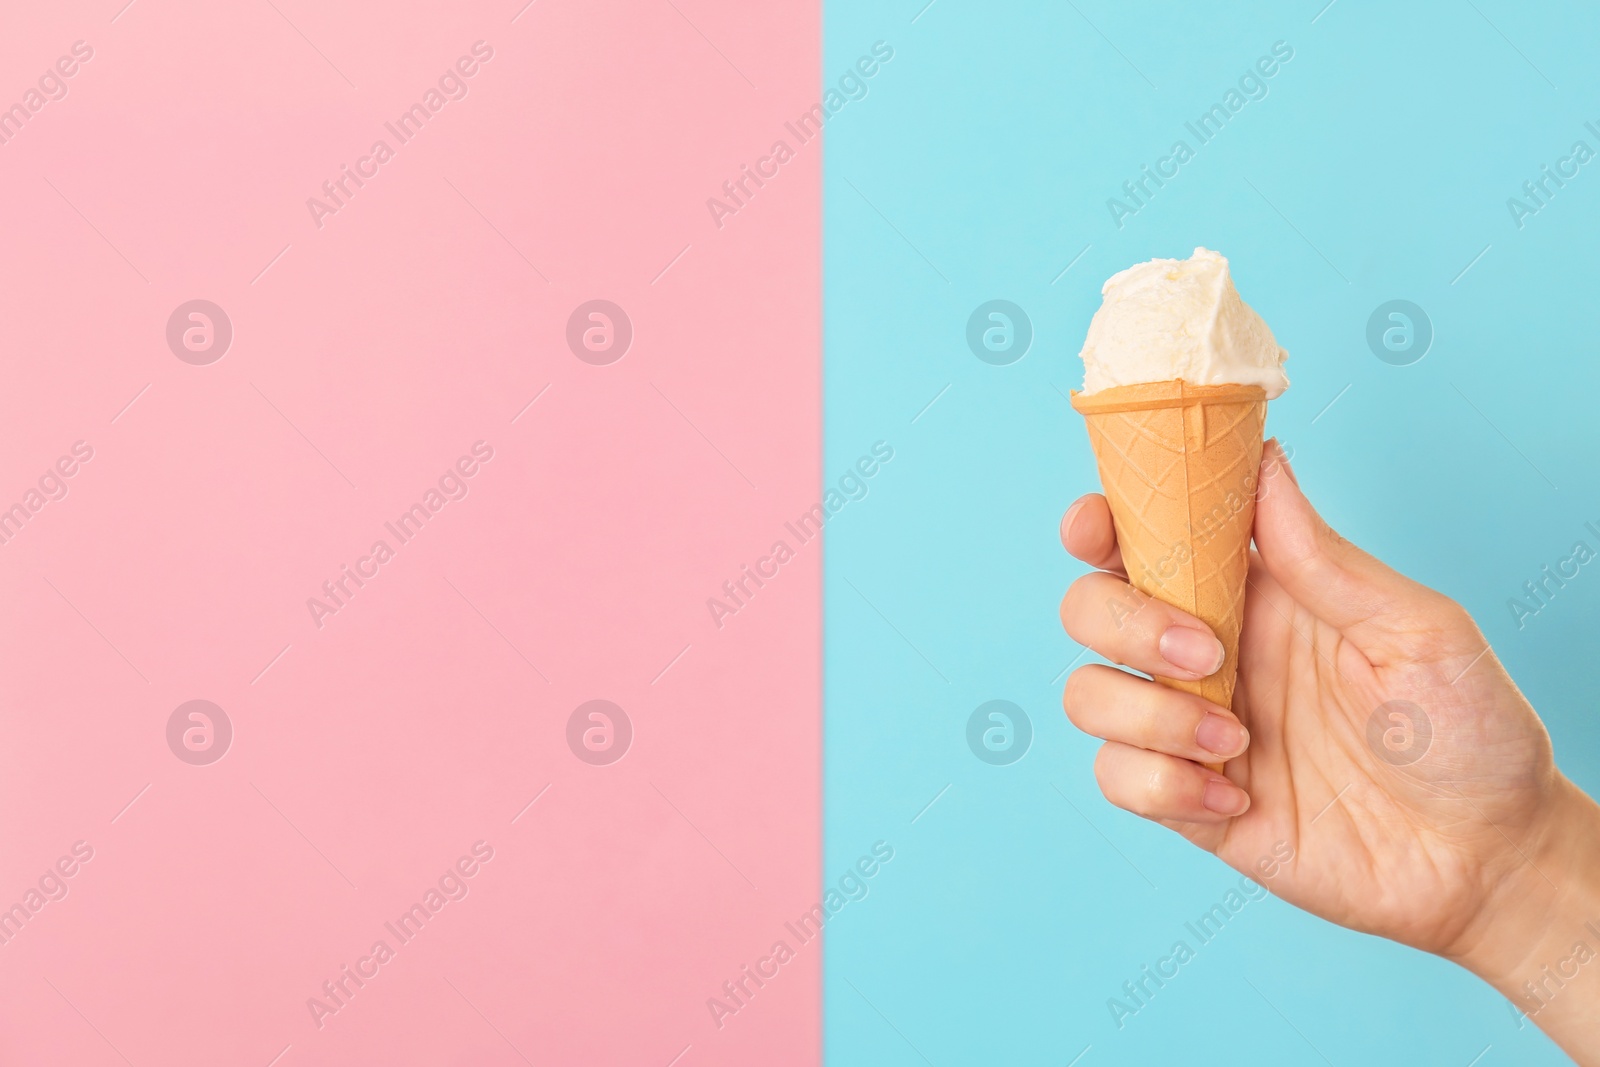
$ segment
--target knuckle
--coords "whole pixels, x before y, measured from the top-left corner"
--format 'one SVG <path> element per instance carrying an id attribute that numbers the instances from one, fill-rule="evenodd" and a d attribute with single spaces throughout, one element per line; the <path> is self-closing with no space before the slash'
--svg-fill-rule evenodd
<path id="1" fill-rule="evenodd" d="M 1176 778 L 1171 769 L 1159 763 L 1149 771 L 1145 779 L 1142 800 L 1148 808 L 1165 809 L 1171 807 L 1179 788 Z"/>
<path id="2" fill-rule="evenodd" d="M 1092 678 L 1088 677 L 1093 665 L 1077 668 L 1069 675 L 1065 684 L 1063 696 L 1063 707 L 1070 722 L 1083 729 L 1082 713 L 1086 705 L 1086 691 L 1092 684 Z"/>
<path id="3" fill-rule="evenodd" d="M 1103 794 L 1116 803 L 1113 798 L 1115 774 L 1116 751 L 1112 743 L 1107 742 L 1099 749 L 1094 760 L 1093 771 L 1096 781 Z"/>
<path id="4" fill-rule="evenodd" d="M 1452 598 L 1445 596 L 1443 600 L 1443 616 L 1457 629 L 1469 634 L 1477 635 L 1479 631 L 1476 621 L 1467 608 Z"/>
<path id="5" fill-rule="evenodd" d="M 1059 617 L 1064 630 L 1071 634 L 1073 630 L 1076 616 L 1074 591 L 1077 586 L 1076 580 L 1066 590 L 1060 602 L 1059 609 Z"/>
<path id="6" fill-rule="evenodd" d="M 1419 620 L 1425 622 L 1425 628 L 1440 638 L 1453 643 L 1458 642 L 1475 649 L 1482 648 L 1487 642 L 1469 610 L 1457 601 L 1447 595 L 1427 588 L 1414 606 L 1414 613 Z"/>
<path id="7" fill-rule="evenodd" d="M 1091 572 L 1083 575 L 1074 580 L 1068 587 L 1062 601 L 1062 612 L 1064 617 L 1070 614 L 1075 614 L 1079 612 L 1083 603 L 1092 598 L 1092 587 L 1098 580 L 1098 574 Z"/>
<path id="8" fill-rule="evenodd" d="M 1131 587 L 1102 573 L 1095 572 L 1085 575 L 1073 582 L 1062 601 L 1061 616 L 1063 626 L 1069 636 L 1100 654 L 1108 655 L 1106 648 L 1121 641 L 1121 632 L 1128 624 L 1128 620 L 1137 614 L 1139 603 L 1128 600 Z"/>

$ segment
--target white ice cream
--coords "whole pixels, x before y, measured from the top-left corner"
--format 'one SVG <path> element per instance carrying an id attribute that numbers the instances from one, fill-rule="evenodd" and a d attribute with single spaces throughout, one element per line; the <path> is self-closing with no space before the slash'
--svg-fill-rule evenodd
<path id="1" fill-rule="evenodd" d="M 1080 356 L 1085 364 L 1084 394 L 1119 386 L 1181 379 L 1196 385 L 1238 384 L 1263 386 L 1269 399 L 1279 396 L 1290 385 L 1282 367 L 1287 355 L 1259 315 L 1243 302 L 1232 282 L 1226 257 L 1199 247 L 1188 260 L 1157 259 L 1128 268 L 1112 276 L 1102 287 L 1103 303 L 1092 319 Z"/>

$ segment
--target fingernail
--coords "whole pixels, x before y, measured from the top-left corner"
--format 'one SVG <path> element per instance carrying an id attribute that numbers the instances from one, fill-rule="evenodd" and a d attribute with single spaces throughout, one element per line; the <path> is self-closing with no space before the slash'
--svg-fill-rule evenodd
<path id="1" fill-rule="evenodd" d="M 1164 659 L 1170 664 L 1182 670 L 1204 677 L 1215 673 L 1221 666 L 1225 657 L 1225 650 L 1216 638 L 1200 630 L 1179 625 L 1170 627 L 1163 633 L 1159 641 L 1159 649 Z"/>
<path id="2" fill-rule="evenodd" d="M 1070 534 L 1075 517 L 1085 504 L 1085 500 L 1081 499 L 1069 507 L 1063 518 L 1061 527 L 1064 534 Z"/>
<path id="3" fill-rule="evenodd" d="M 1196 741 L 1204 749 L 1219 756 L 1231 758 L 1241 753 L 1248 744 L 1248 732 L 1237 722 L 1209 712 L 1202 720 L 1196 730 Z"/>
<path id="4" fill-rule="evenodd" d="M 1274 438 L 1274 445 L 1278 461 L 1282 465 L 1283 469 L 1293 483 L 1298 486 L 1298 478 L 1294 471 L 1289 457 L 1281 442 Z"/>
<path id="5" fill-rule="evenodd" d="M 1245 812 L 1249 806 L 1249 796 L 1242 790 L 1226 780 L 1212 779 L 1205 787 L 1202 800 L 1206 809 L 1225 816 L 1236 816 Z"/>

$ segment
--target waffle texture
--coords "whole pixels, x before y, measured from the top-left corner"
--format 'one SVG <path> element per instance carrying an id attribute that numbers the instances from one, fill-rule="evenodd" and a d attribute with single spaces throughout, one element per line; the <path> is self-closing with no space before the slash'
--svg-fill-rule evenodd
<path id="1" fill-rule="evenodd" d="M 1130 581 L 1139 590 L 1205 620 L 1225 647 L 1226 659 L 1216 674 L 1194 682 L 1159 679 L 1162 683 L 1195 694 L 1224 707 L 1231 707 L 1238 667 L 1238 655 L 1266 407 L 1265 391 L 1255 386 L 1199 386 L 1178 380 L 1112 388 L 1086 395 L 1074 392 L 1071 403 L 1085 418 Z M 1106 605 L 1120 626 L 1139 608 L 1131 601 Z"/>

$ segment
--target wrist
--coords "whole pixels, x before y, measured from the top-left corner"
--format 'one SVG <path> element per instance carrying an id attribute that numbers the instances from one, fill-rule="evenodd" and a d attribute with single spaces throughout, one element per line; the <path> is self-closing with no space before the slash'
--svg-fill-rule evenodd
<path id="1" fill-rule="evenodd" d="M 1490 881 L 1474 922 L 1447 956 L 1491 984 L 1523 1011 L 1543 1024 L 1547 1014 L 1561 1014 L 1559 1000 L 1571 1008 L 1592 1006 L 1600 992 L 1600 807 L 1567 779 L 1559 774 L 1539 818 L 1512 848 L 1506 868 L 1486 874 Z M 1559 996 L 1570 985 L 1580 985 L 1590 990 L 1582 994 Z"/>

